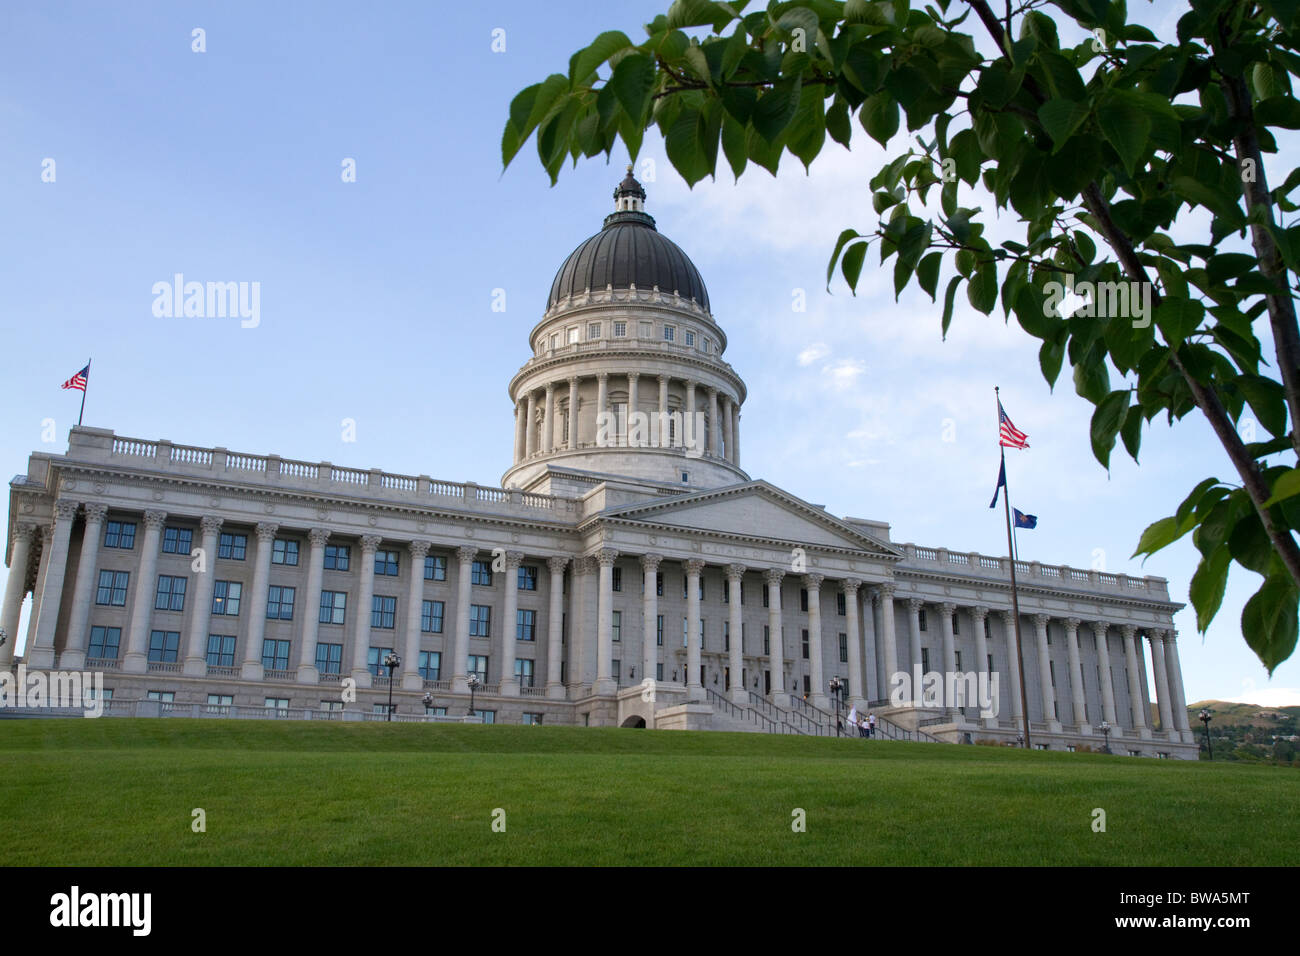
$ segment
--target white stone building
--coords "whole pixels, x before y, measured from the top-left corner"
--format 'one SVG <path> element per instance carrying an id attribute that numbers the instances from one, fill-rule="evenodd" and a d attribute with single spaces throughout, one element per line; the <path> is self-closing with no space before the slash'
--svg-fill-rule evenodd
<path id="1" fill-rule="evenodd" d="M 834 733 L 833 677 L 846 683 L 843 705 L 875 710 L 884 735 L 1015 744 L 1027 707 L 1034 746 L 1100 750 L 1107 742 L 1118 753 L 1194 758 L 1170 602 L 1165 580 L 1019 562 L 1025 689 L 1022 702 L 1015 661 L 1008 558 L 891 542 L 887 523 L 834 515 L 742 471 L 740 429 L 746 384 L 723 357 L 727 346 L 697 269 L 643 211 L 645 192 L 628 172 L 601 231 L 578 247 L 557 273 L 543 317 L 529 334 L 530 357 L 508 385 L 515 412 L 513 460 L 499 488 L 119 436 L 105 429 L 74 427 L 66 454 L 34 453 L 11 486 L 6 555 L 10 570 L 0 624 L 11 637 L 0 650 L 0 668 L 103 671 L 109 713 L 237 714 L 253 712 L 354 719 L 386 712 L 390 691 L 398 719 L 423 719 L 426 693 L 436 713 L 467 714 L 471 678 L 479 679 L 474 707 L 493 721 Z M 973 700 L 931 699 L 910 685 L 891 695 L 891 675 L 930 672 L 996 679 L 996 695 L 986 711 Z M 14 656 L 20 612 L 28 594 L 32 599 L 23 656 Z M 1150 643 L 1159 720 L 1153 720 L 1143 641 Z M 402 659 L 391 688 L 383 662 L 393 650 Z"/>

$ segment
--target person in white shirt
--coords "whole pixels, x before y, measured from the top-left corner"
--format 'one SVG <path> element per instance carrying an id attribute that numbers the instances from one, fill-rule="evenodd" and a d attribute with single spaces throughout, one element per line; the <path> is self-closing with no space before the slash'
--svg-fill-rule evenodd
<path id="1" fill-rule="evenodd" d="M 873 712 L 867 716 L 867 737 L 874 737 L 876 726 L 876 718 Z"/>
<path id="2" fill-rule="evenodd" d="M 850 710 L 846 719 L 846 728 L 851 728 L 857 726 L 858 717 L 855 705 Z"/>

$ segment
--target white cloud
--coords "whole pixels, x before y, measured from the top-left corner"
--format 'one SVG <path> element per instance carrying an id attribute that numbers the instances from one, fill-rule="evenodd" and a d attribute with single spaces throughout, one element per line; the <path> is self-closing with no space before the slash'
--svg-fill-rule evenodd
<path id="1" fill-rule="evenodd" d="M 808 366 L 824 358 L 828 357 L 831 353 L 830 348 L 824 343 L 819 342 L 813 344 L 799 353 L 797 359 L 800 366 Z"/>

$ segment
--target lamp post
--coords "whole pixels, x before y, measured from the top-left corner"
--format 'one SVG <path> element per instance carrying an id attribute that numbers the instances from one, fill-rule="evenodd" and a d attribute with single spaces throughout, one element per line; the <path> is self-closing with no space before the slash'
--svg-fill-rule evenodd
<path id="1" fill-rule="evenodd" d="M 1108 721 L 1103 720 L 1098 729 L 1103 733 L 1104 739 L 1104 752 L 1108 754 L 1112 752 L 1109 746 L 1109 735 L 1112 729 L 1111 725 L 1109 725 Z"/>
<path id="2" fill-rule="evenodd" d="M 429 716 L 430 712 L 434 705 L 434 699 L 431 693 L 426 693 L 422 700 L 426 715 L 426 721 Z"/>
<path id="3" fill-rule="evenodd" d="M 474 700 L 475 691 L 481 685 L 481 681 L 476 673 L 471 673 L 467 679 L 467 685 L 471 692 L 471 704 L 469 714 L 471 717 L 475 715 Z"/>
<path id="4" fill-rule="evenodd" d="M 841 694 L 843 683 L 837 675 L 829 682 L 829 689 L 834 697 L 836 704 L 836 737 L 841 736 L 840 714 Z"/>
<path id="5" fill-rule="evenodd" d="M 392 700 L 393 688 L 393 678 L 395 670 L 401 665 L 401 658 L 393 652 L 390 652 L 383 661 L 384 666 L 388 668 L 389 697 L 386 721 L 391 722 L 393 711 L 393 704 Z"/>
<path id="6" fill-rule="evenodd" d="M 1211 762 L 1213 758 L 1211 738 L 1209 732 L 1209 723 L 1212 718 L 1212 712 L 1207 708 L 1203 708 L 1200 712 L 1199 719 L 1203 722 L 1206 740 L 1208 756 Z"/>

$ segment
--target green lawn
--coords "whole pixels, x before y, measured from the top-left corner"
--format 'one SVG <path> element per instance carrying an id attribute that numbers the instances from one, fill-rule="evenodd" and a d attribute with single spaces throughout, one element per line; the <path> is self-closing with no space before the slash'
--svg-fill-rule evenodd
<path id="1" fill-rule="evenodd" d="M 1300 860 L 1295 771 L 1283 768 L 1020 751 L 1004 748 L 728 734 L 555 727 L 104 718 L 0 721 L 0 818 L 5 824 L 5 862 L 11 865 L 302 865 L 625 864 L 1040 865 L 1296 865 Z M 191 830 L 193 808 L 206 810 L 206 833 Z M 1106 833 L 1092 831 L 1093 809 L 1106 810 Z M 806 811 L 806 832 L 792 832 L 793 809 Z M 491 829 L 495 808 L 505 810 L 505 833 Z"/>

